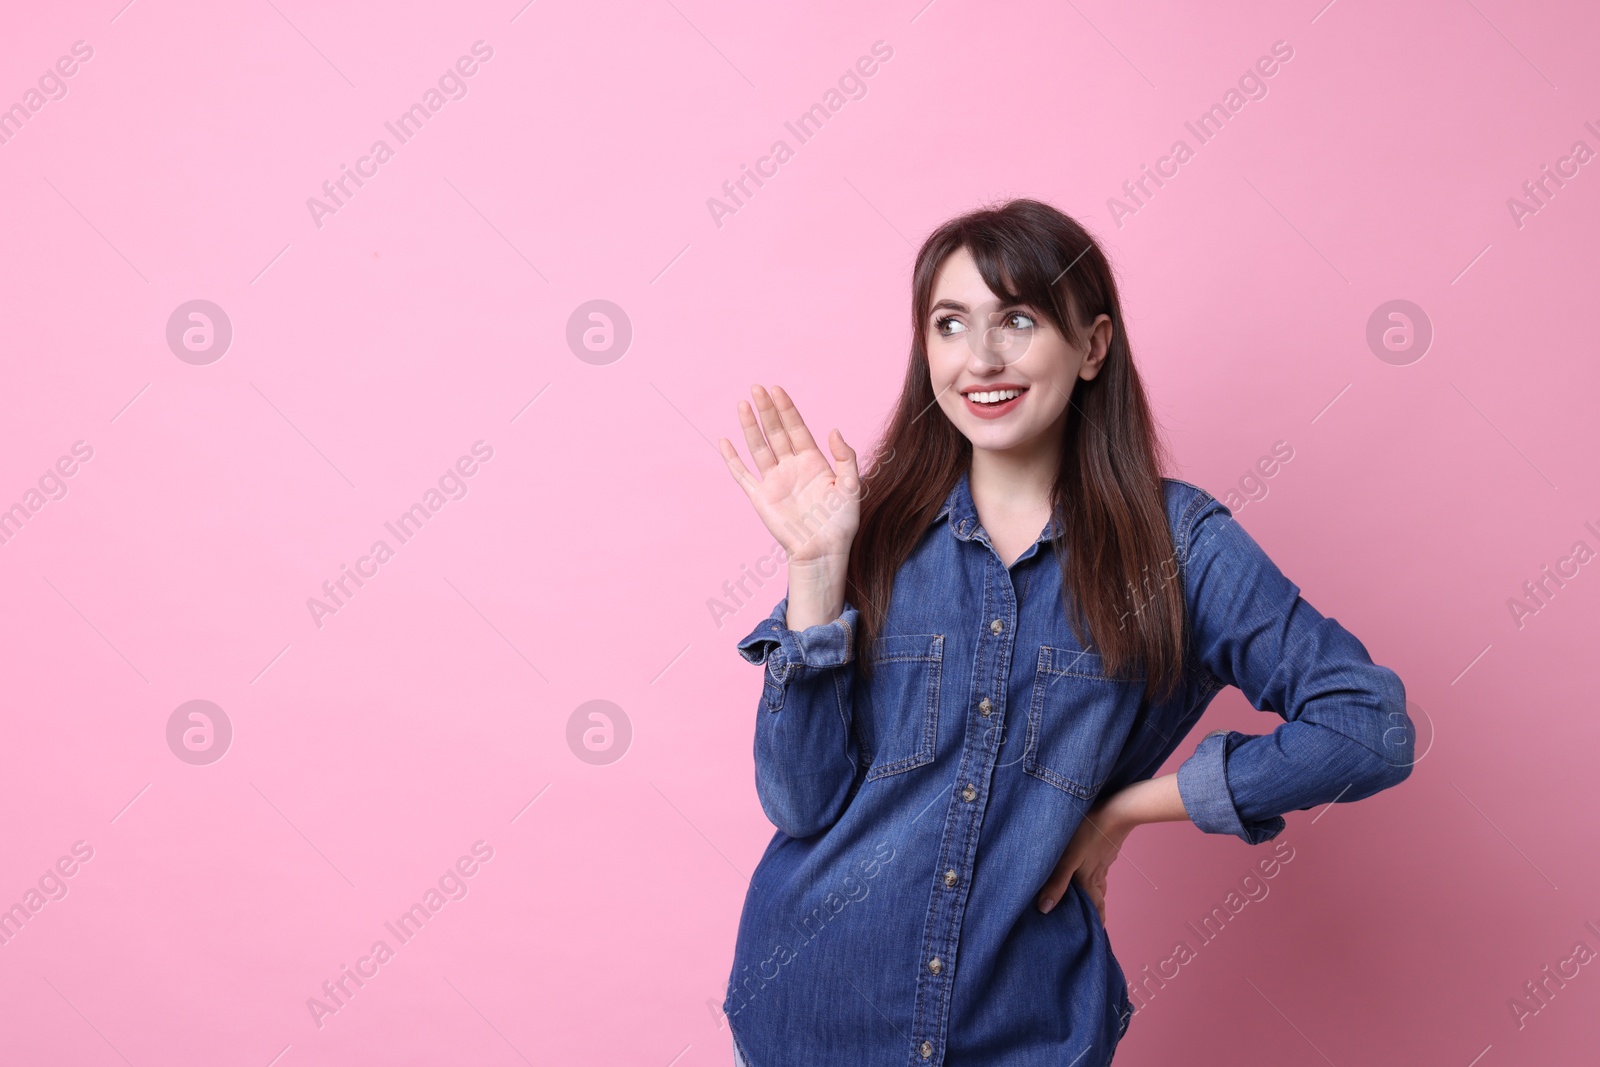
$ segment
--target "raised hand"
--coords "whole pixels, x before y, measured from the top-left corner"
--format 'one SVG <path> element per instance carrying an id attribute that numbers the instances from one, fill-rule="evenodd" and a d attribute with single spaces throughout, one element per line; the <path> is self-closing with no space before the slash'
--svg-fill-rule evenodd
<path id="1" fill-rule="evenodd" d="M 756 410 L 742 400 L 737 406 L 747 445 L 761 475 L 759 481 L 746 469 L 733 445 L 725 438 L 719 439 L 719 447 L 732 473 L 750 499 L 759 516 L 792 561 L 811 561 L 825 558 L 846 559 L 860 522 L 860 481 L 855 453 L 836 429 L 829 433 L 829 446 L 837 465 L 837 472 L 814 441 L 794 403 L 779 386 L 770 395 L 759 384 L 752 387 Z"/>
<path id="2" fill-rule="evenodd" d="M 841 613 L 850 547 L 859 528 L 861 484 L 856 455 L 836 428 L 829 432 L 833 466 L 818 447 L 791 398 L 778 386 L 770 396 L 759 384 L 751 387 L 755 406 L 740 400 L 737 410 L 748 448 L 762 476 L 758 480 L 743 464 L 735 447 L 725 438 L 719 438 L 719 448 L 733 477 L 742 486 L 762 521 L 787 554 L 789 566 L 788 624 L 793 630 L 831 621 Z"/>

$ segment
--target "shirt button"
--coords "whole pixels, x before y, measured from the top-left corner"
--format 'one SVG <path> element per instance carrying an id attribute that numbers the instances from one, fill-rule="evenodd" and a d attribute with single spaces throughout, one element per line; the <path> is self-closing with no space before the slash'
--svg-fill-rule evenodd
<path id="1" fill-rule="evenodd" d="M 974 800 L 977 794 L 974 786 L 970 783 L 964 787 L 961 794 L 965 802 L 970 802 Z"/>
<path id="2" fill-rule="evenodd" d="M 928 967 L 930 973 L 937 975 L 942 972 L 942 962 L 938 957 L 934 957 L 929 960 Z"/>
<path id="3" fill-rule="evenodd" d="M 985 697 L 980 701 L 979 706 L 980 714 L 985 717 L 991 715 L 993 706 L 989 698 Z"/>
<path id="4" fill-rule="evenodd" d="M 997 618 L 991 621 L 990 626 L 991 632 L 997 635 L 1003 631 L 1003 621 Z"/>
<path id="5" fill-rule="evenodd" d="M 923 1059 L 928 1059 L 932 1057 L 933 1047 L 931 1041 L 924 1040 L 919 1049 L 920 1054 Z"/>
<path id="6" fill-rule="evenodd" d="M 943 879 L 945 887 L 954 887 L 958 881 L 958 875 L 955 870 L 949 869 L 944 874 Z"/>

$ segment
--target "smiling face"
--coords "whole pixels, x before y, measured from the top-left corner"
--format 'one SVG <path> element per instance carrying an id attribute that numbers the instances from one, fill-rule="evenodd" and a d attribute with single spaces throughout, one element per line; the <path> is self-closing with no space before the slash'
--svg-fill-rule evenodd
<path id="1" fill-rule="evenodd" d="M 1026 451 L 1059 439 L 1075 381 L 1093 379 L 1103 366 L 1111 333 L 1110 317 L 1102 313 L 1081 330 L 1082 345 L 1073 345 L 1039 308 L 1005 302 L 989 289 L 968 250 L 961 246 L 947 257 L 936 275 L 928 321 L 923 325 L 932 388 L 947 417 L 976 449 L 1000 452 Z"/>

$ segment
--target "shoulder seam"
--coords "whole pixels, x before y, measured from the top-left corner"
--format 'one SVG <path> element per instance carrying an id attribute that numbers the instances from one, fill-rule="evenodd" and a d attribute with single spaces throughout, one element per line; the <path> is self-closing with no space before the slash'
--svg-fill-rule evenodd
<path id="1" fill-rule="evenodd" d="M 1185 506 L 1181 514 L 1176 532 L 1180 566 L 1186 568 L 1190 551 L 1189 534 L 1196 514 L 1210 502 L 1215 500 L 1214 496 L 1202 487 L 1174 478 L 1169 480 L 1194 490 L 1196 495 Z"/>
<path id="2" fill-rule="evenodd" d="M 1203 487 L 1181 479 L 1171 477 L 1167 477 L 1166 480 L 1191 488 L 1203 493 L 1208 492 Z"/>

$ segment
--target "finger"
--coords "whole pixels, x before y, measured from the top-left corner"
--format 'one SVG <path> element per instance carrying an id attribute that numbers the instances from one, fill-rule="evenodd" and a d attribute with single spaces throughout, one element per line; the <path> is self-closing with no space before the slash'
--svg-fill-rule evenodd
<path id="1" fill-rule="evenodd" d="M 761 430 L 753 407 L 747 402 L 741 400 L 738 405 L 738 414 L 744 433 L 747 446 L 758 469 L 764 478 L 767 472 L 776 465 L 777 459 Z"/>
<path id="2" fill-rule="evenodd" d="M 809 450 L 816 450 L 817 446 L 795 404 L 781 386 L 774 386 L 772 395 L 783 426 L 790 439 L 797 454 Z"/>
<path id="3" fill-rule="evenodd" d="M 782 419 L 769 393 L 761 385 L 753 385 L 752 390 L 761 424 L 773 452 L 779 460 L 795 454 L 793 446 L 784 427 Z"/>
<path id="4" fill-rule="evenodd" d="M 1074 857 L 1069 858 L 1070 853 L 1064 853 L 1037 898 L 1037 905 L 1042 913 L 1048 914 L 1053 908 L 1067 893 L 1079 861 Z"/>
<path id="5" fill-rule="evenodd" d="M 725 438 L 718 438 L 718 447 L 732 475 L 749 496 L 753 496 L 758 489 L 760 484 L 744 465 L 735 447 Z"/>
<path id="6" fill-rule="evenodd" d="M 1105 925 L 1106 915 L 1106 884 L 1104 876 L 1079 881 L 1096 908 L 1101 924 Z"/>
<path id="7" fill-rule="evenodd" d="M 857 456 L 856 451 L 845 442 L 841 432 L 835 428 L 830 431 L 829 439 L 830 447 L 835 463 L 837 483 L 848 496 L 855 496 L 859 491 L 860 481 Z"/>

